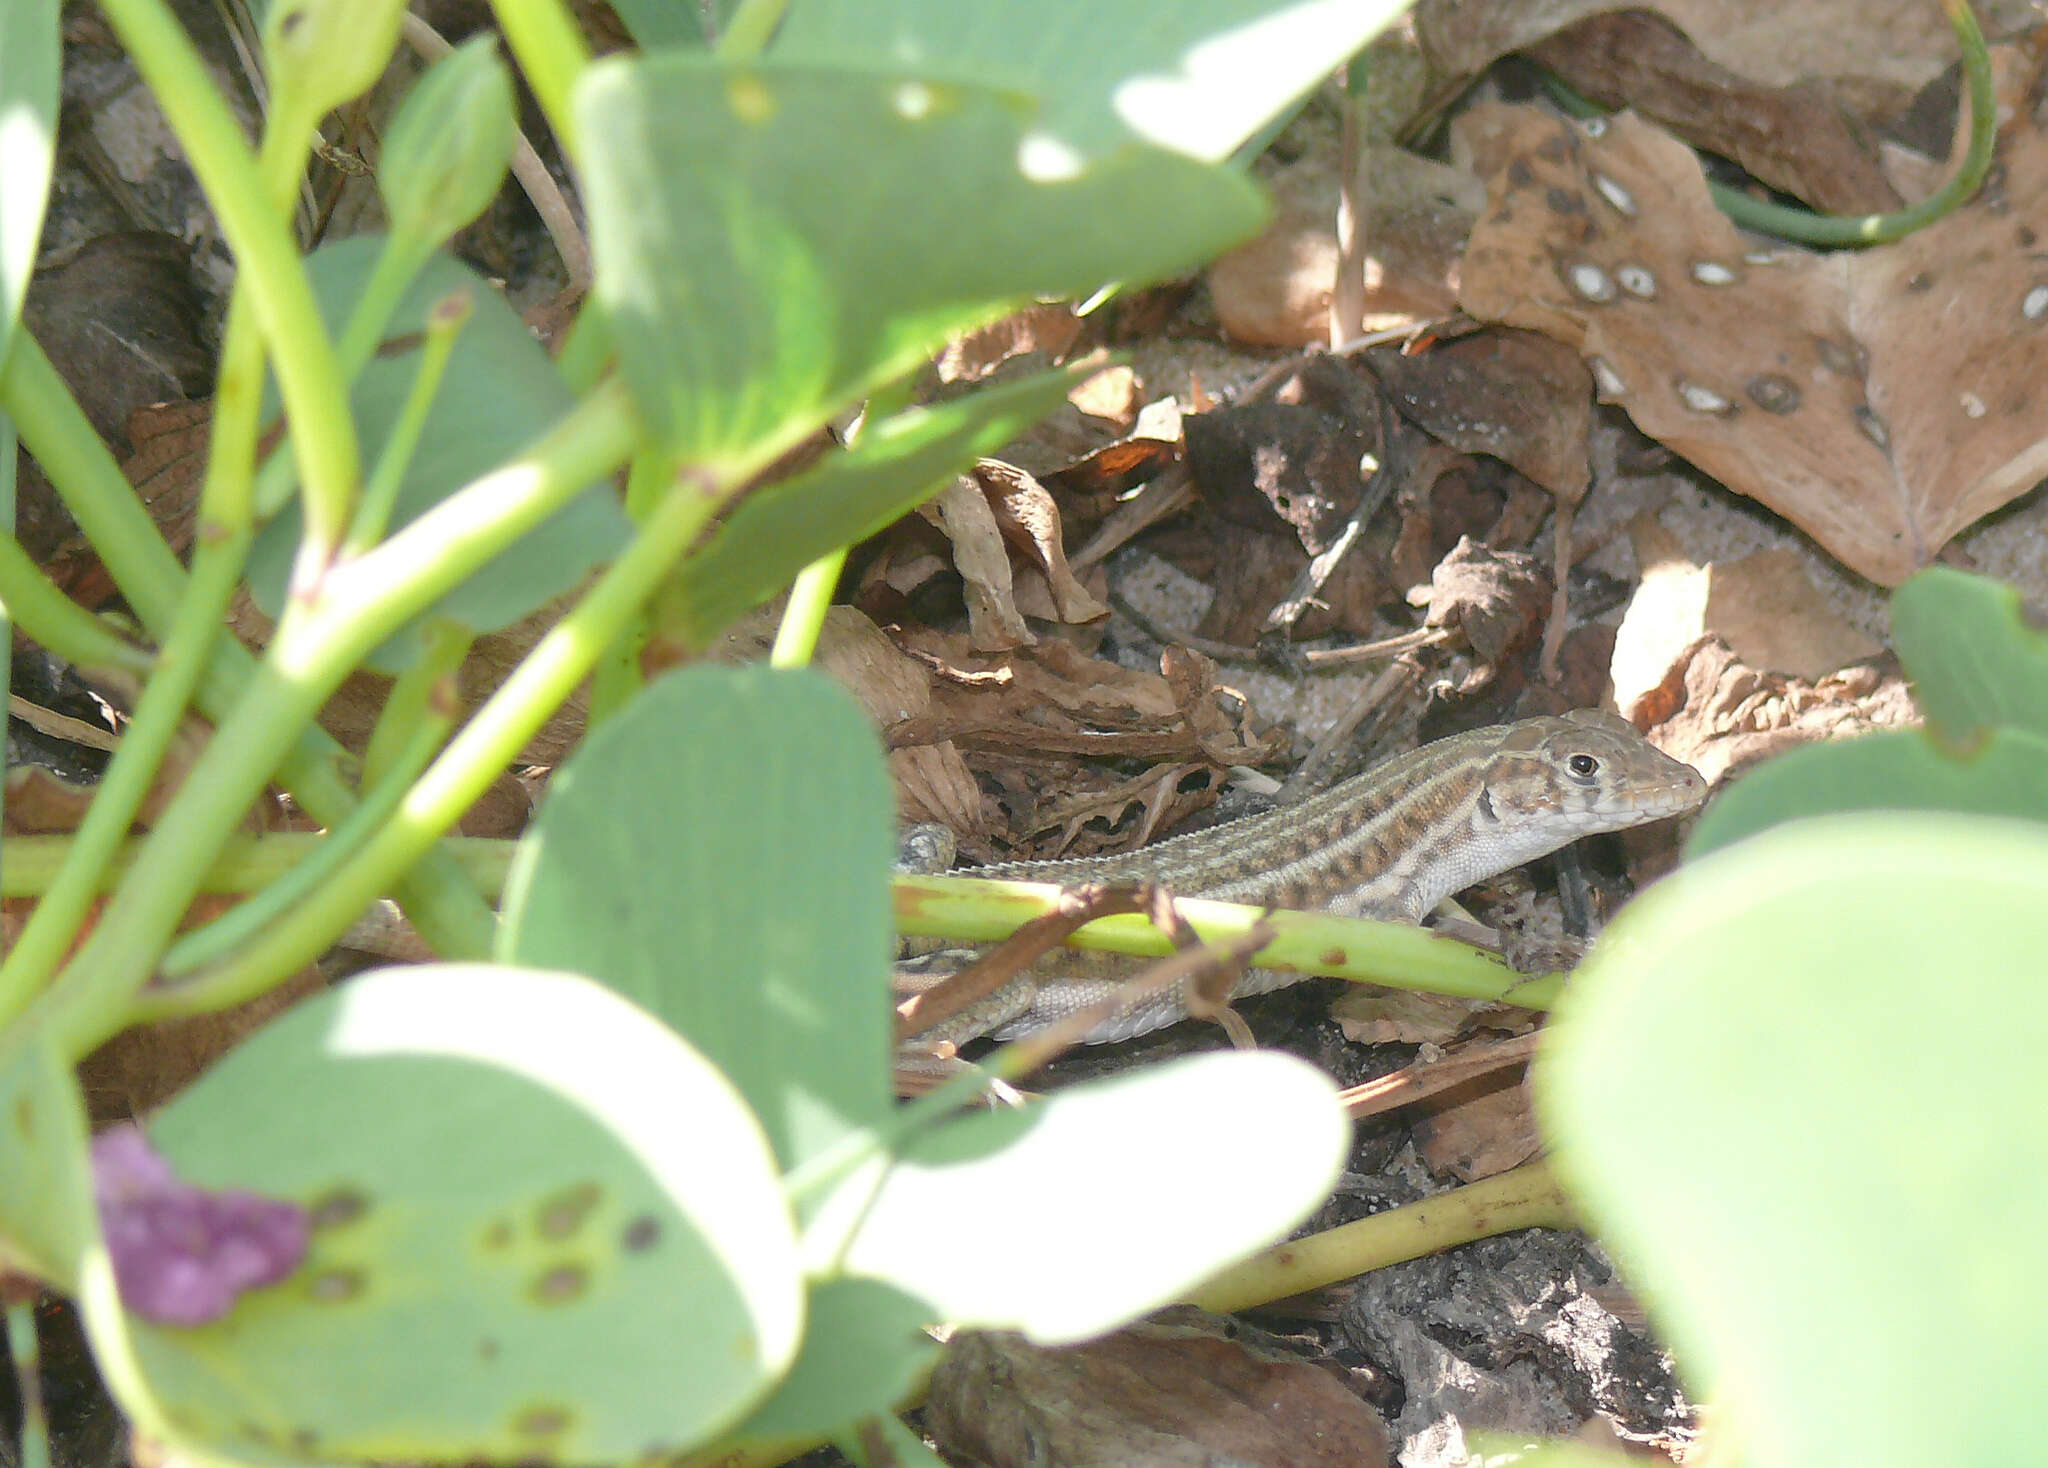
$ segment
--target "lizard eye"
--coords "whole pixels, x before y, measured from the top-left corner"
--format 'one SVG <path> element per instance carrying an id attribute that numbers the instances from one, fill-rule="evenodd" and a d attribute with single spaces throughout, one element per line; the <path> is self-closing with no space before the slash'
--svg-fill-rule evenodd
<path id="1" fill-rule="evenodd" d="M 1566 762 L 1567 769 L 1574 778 L 1583 781 L 1590 781 L 1600 770 L 1600 761 L 1590 754 L 1579 753 L 1570 756 Z"/>

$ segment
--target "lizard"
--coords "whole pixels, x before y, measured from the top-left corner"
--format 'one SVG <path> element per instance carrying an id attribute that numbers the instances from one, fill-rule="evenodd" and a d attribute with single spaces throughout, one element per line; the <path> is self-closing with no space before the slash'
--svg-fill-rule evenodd
<path id="1" fill-rule="evenodd" d="M 1419 924 L 1442 901 L 1467 887 L 1557 850 L 1584 836 L 1625 829 L 1686 813 L 1705 799 L 1706 782 L 1692 767 L 1663 753 L 1616 713 L 1585 709 L 1475 729 L 1398 754 L 1299 802 L 1120 854 L 1060 860 L 1009 862 L 974 868 L 962 875 L 1066 885 L 1154 883 L 1179 896 Z M 1111 995 L 1129 965 L 1108 954 L 1062 949 L 1044 957 L 973 1008 L 912 1041 L 915 1047 L 1026 1036 Z M 1089 1031 L 1085 1044 L 1126 1040 L 1178 1021 L 1188 1014 L 1186 982 L 1139 1002 Z M 1231 998 L 1272 991 L 1311 975 L 1253 968 L 1236 981 Z M 945 976 L 903 973 L 899 982 L 907 989 L 929 988 Z"/>

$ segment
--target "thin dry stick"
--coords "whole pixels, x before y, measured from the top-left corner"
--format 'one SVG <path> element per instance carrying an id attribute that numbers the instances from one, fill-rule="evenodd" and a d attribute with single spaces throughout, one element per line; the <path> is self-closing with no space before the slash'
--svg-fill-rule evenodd
<path id="1" fill-rule="evenodd" d="M 1340 1092 L 1340 1100 L 1353 1120 L 1394 1110 L 1455 1088 L 1494 1071 L 1525 1064 L 1534 1054 L 1538 1040 L 1538 1031 L 1495 1043 L 1472 1046 L 1429 1063 L 1416 1062 L 1395 1073 Z"/>
<path id="2" fill-rule="evenodd" d="M 573 209 L 522 130 L 517 134 L 510 169 L 538 213 L 562 261 L 570 291 L 579 295 L 588 289 L 593 278 L 589 248 Z M 410 13 L 402 17 L 403 37 L 422 58 L 432 63 L 449 54 L 454 48 L 429 25 Z"/>

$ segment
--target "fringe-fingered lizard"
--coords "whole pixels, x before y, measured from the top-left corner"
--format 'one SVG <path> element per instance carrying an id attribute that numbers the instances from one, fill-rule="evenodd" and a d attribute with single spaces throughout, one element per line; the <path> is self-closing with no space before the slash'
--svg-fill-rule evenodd
<path id="1" fill-rule="evenodd" d="M 1620 716 L 1598 710 L 1580 710 L 1460 733 L 1397 756 L 1296 803 L 1118 855 L 985 866 L 963 875 L 1067 885 L 1151 882 L 1183 897 L 1419 923 L 1436 905 L 1464 888 L 1562 848 L 1583 836 L 1626 829 L 1685 813 L 1703 800 L 1707 784 L 1693 768 L 1660 752 Z M 1024 1036 L 1112 995 L 1131 964 L 1111 954 L 1063 949 L 1046 956 L 980 1004 L 918 1038 L 917 1045 Z M 1154 994 L 1090 1030 L 1087 1044 L 1132 1038 L 1187 1017 L 1184 985 Z M 1251 969 L 1237 981 L 1231 997 L 1268 992 L 1310 976 L 1290 971 Z M 906 983 L 920 989 L 938 980 L 923 976 Z"/>

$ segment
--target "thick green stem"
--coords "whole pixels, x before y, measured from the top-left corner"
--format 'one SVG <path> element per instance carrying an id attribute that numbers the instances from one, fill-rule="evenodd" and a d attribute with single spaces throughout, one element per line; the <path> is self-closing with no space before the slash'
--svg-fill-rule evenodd
<path id="1" fill-rule="evenodd" d="M 262 836 L 236 835 L 225 843 L 199 881 L 201 894 L 240 895 L 259 891 L 312 857 L 330 840 L 326 834 L 305 832 L 278 832 Z M 39 897 L 55 879 L 70 848 L 71 836 L 8 836 L 5 845 L 6 861 L 0 895 L 9 898 Z M 493 902 L 501 895 L 517 843 L 500 839 L 448 837 L 441 844 L 463 875 Z M 142 842 L 131 838 L 100 873 L 102 890 L 112 890 L 133 864 Z M 488 940 L 465 956 L 488 956 Z"/>
<path id="2" fill-rule="evenodd" d="M 253 537 L 250 493 L 263 375 L 262 345 L 244 293 L 238 290 L 229 310 L 209 443 L 208 473 L 199 510 L 191 570 L 173 623 L 129 724 L 76 833 L 67 865 L 36 909 L 0 969 L 0 1024 L 18 1015 L 48 983 L 71 948 L 99 890 L 98 874 L 122 843 L 153 785 L 203 676 Z"/>
<path id="3" fill-rule="evenodd" d="M 729 19 L 724 34 L 717 39 L 717 52 L 722 60 L 743 62 L 758 57 L 779 26 L 787 7 L 788 0 L 742 0 Z"/>
<path id="4" fill-rule="evenodd" d="M 318 708 L 360 660 L 409 620 L 592 482 L 615 470 L 632 449 L 635 425 L 623 389 L 615 386 L 588 399 L 520 459 L 470 485 L 371 554 L 339 567 L 305 600 L 288 608 L 267 656 L 163 816 L 94 932 L 41 1003 L 38 1011 L 63 1053 L 80 1057 L 117 1030 L 198 887 L 203 856 L 219 847 Z M 294 970 L 286 967 L 265 976 L 272 984 Z M 552 703 L 534 717 L 534 728 L 552 711 Z"/>
<path id="5" fill-rule="evenodd" d="M 160 642 L 169 635 L 183 595 L 185 574 L 84 414 L 32 336 L 18 331 L 0 371 L 0 401 L 27 430 L 22 436 L 137 616 Z M 439 953 L 476 958 L 488 952 L 494 917 L 450 857 L 438 853 L 423 863 L 400 890 L 401 901 L 421 934 Z M 306 729 L 279 775 L 306 811 L 331 829 L 355 806 L 355 794 L 335 769 L 343 751 L 323 730 Z M 254 656 L 223 632 L 199 696 L 200 707 L 219 720 L 236 704 L 254 674 Z"/>
<path id="6" fill-rule="evenodd" d="M 171 981 L 217 962 L 276 923 L 308 899 L 393 813 L 404 793 L 441 747 L 458 713 L 452 685 L 431 716 L 412 724 L 408 745 L 396 752 L 380 780 L 365 783 L 365 798 L 342 826 L 336 828 L 313 856 L 247 901 L 173 944 L 158 967 L 160 975 Z M 452 669 L 443 674 L 452 680 Z"/>
<path id="7" fill-rule="evenodd" d="M 608 644 L 628 628 L 643 603 L 721 507 L 725 496 L 701 484 L 686 481 L 673 486 L 633 542 L 574 609 L 550 630 L 415 785 L 391 819 L 333 881 L 230 963 L 183 986 L 140 995 L 139 1012 L 153 1018 L 218 1008 L 263 990 L 271 975 L 292 972 L 321 953 L 359 912 L 463 813 L 585 676 Z"/>
<path id="8" fill-rule="evenodd" d="M 361 556 L 383 538 L 393 516 L 402 484 L 436 398 L 458 334 L 475 307 L 467 291 L 459 291 L 436 305 L 427 316 L 426 337 L 408 397 L 382 448 L 343 547 L 344 556 Z"/>
<path id="9" fill-rule="evenodd" d="M 237 295 L 246 290 L 274 362 L 305 482 L 307 544 L 337 546 L 354 500 L 360 472 L 354 427 L 341 375 L 286 219 L 274 208 L 270 174 L 283 171 L 281 163 L 259 169 L 195 48 L 161 0 L 104 0 L 102 7 L 171 124 L 234 253 L 238 268 Z M 298 145 L 285 138 L 273 154 L 280 160 L 298 153 Z"/>
<path id="10" fill-rule="evenodd" d="M 1576 1222 L 1547 1164 L 1538 1162 L 1312 1236 L 1277 1245 L 1229 1269 L 1191 1293 L 1188 1302 L 1218 1313 L 1229 1313 L 1326 1286 L 1374 1270 L 1487 1237 L 1529 1227 L 1571 1228 Z"/>
<path id="11" fill-rule="evenodd" d="M 10 535 L 0 537 L 0 601 L 17 626 L 34 642 L 75 666 L 86 669 L 106 669 L 146 676 L 154 662 L 150 652 L 129 642 L 105 622 L 86 611 L 59 590 Z M 13 460 L 10 452 L 0 470 L 5 473 Z"/>
<path id="12" fill-rule="evenodd" d="M 166 636 L 177 613 L 185 575 L 107 449 L 34 337 L 25 330 L 16 333 L 4 364 L 0 364 L 0 401 L 12 415 L 23 439 L 142 623 L 159 640 Z"/>
<path id="13" fill-rule="evenodd" d="M 1222 943 L 1243 937 L 1255 923 L 1266 921 L 1277 936 L 1253 961 L 1258 965 L 1535 1008 L 1549 1007 L 1560 989 L 1560 975 L 1523 976 L 1489 953 L 1412 925 L 1304 912 L 1267 913 L 1251 906 L 1185 898 L 1175 904 L 1204 942 Z M 1058 886 L 951 876 L 898 875 L 893 880 L 898 931 L 982 943 L 1005 938 L 1029 919 L 1054 911 L 1062 895 Z M 1175 952 L 1171 940 L 1142 915 L 1102 917 L 1067 937 L 1069 946 L 1167 958 Z"/>
<path id="14" fill-rule="evenodd" d="M 832 596 L 845 565 L 849 548 L 843 546 L 804 567 L 795 580 L 770 655 L 770 666 L 781 668 L 802 667 L 809 663 L 815 652 Z"/>
<path id="15" fill-rule="evenodd" d="M 560 0 L 491 0 L 500 28 L 524 77 L 541 106 L 565 153 L 573 160 L 580 160 L 580 144 L 570 103 L 573 87 L 592 57 L 580 31 Z"/>

